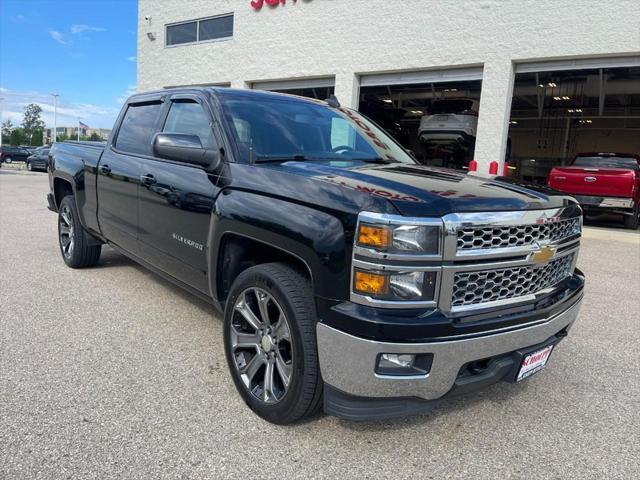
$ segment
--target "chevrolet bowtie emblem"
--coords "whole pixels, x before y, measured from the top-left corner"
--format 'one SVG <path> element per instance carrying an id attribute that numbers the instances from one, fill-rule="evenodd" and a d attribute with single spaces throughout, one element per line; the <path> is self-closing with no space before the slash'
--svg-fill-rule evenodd
<path id="1" fill-rule="evenodd" d="M 550 260 L 554 258 L 557 248 L 549 246 L 544 246 L 530 255 L 530 260 L 534 263 L 538 265 L 543 265 L 547 264 Z"/>

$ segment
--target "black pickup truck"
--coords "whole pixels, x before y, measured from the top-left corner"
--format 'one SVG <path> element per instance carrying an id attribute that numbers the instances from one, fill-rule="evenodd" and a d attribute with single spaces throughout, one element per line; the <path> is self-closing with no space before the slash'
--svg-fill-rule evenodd
<path id="1" fill-rule="evenodd" d="M 326 102 L 267 92 L 218 88 L 185 88 L 134 95 L 126 102 L 107 143 L 57 142 L 51 150 L 49 208 L 58 213 L 59 246 L 65 263 L 74 269 L 98 264 L 102 244 L 106 244 L 224 311 L 224 346 L 231 375 L 242 398 L 257 414 L 274 423 L 290 423 L 320 410 L 346 419 L 372 419 L 427 411 L 441 398 L 467 393 L 499 381 L 519 382 L 544 368 L 553 349 L 576 320 L 583 295 L 584 277 L 576 268 L 582 225 L 581 208 L 572 198 L 541 186 L 534 189 L 506 179 L 489 179 L 423 166 L 375 124 L 354 110 L 341 107 L 334 97 Z"/>

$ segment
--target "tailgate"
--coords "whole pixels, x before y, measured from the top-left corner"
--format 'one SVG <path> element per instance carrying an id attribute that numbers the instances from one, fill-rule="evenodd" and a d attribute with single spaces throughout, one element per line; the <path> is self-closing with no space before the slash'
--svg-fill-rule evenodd
<path id="1" fill-rule="evenodd" d="M 635 181 L 635 171 L 626 169 L 598 168 L 565 167 L 561 168 L 555 168 L 550 171 L 548 185 L 553 188 L 569 194 L 598 196 L 605 197 L 623 197 L 628 198 L 633 196 L 633 188 Z"/>

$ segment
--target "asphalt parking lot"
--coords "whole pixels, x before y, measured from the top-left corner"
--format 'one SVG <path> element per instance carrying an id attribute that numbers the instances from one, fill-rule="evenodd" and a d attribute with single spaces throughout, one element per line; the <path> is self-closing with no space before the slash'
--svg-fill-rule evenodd
<path id="1" fill-rule="evenodd" d="M 236 393 L 224 361 L 221 320 L 203 303 L 106 247 L 98 268 L 71 271 L 61 260 L 56 241 L 56 216 L 46 209 L 47 174 L 9 171 L 0 168 L 0 479 L 115 478 L 449 478 L 637 478 L 640 467 L 640 372 L 637 365 L 640 346 L 640 234 L 617 228 L 586 228 L 579 265 L 589 278 L 581 316 L 568 337 L 553 354 L 546 371 L 521 384 L 498 384 L 479 394 L 450 401 L 428 415 L 376 423 L 352 423 L 324 416 L 290 427 L 272 426 L 251 413 Z"/>

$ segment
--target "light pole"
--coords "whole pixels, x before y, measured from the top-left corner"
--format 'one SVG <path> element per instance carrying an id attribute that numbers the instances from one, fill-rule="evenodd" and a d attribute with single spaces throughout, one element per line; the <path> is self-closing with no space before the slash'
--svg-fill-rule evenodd
<path id="1" fill-rule="evenodd" d="M 51 93 L 51 94 L 54 98 L 54 123 L 53 142 L 51 143 L 55 143 L 57 139 L 57 100 L 59 96 L 59 94 L 55 93 Z"/>
<path id="2" fill-rule="evenodd" d="M 80 118 L 78 118 L 77 136 L 77 140 L 79 143 L 80 139 Z"/>

